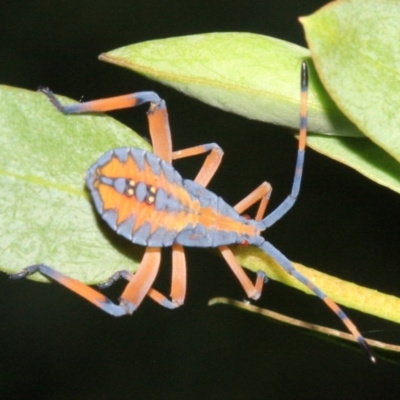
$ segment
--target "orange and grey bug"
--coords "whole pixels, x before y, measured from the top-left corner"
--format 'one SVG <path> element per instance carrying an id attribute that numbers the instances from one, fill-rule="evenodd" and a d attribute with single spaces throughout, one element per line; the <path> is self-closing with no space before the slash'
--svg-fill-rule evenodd
<path id="1" fill-rule="evenodd" d="M 353 323 L 339 307 L 305 276 L 298 272 L 289 260 L 259 234 L 274 224 L 293 206 L 299 193 L 303 169 L 307 130 L 307 89 L 308 85 L 307 66 L 303 62 L 301 70 L 301 93 L 300 132 L 296 166 L 291 193 L 275 210 L 264 218 L 272 188 L 266 181 L 234 207 L 229 206 L 225 201 L 210 191 L 206 187 L 220 165 L 223 153 L 216 143 L 202 145 L 179 151 L 172 151 L 171 137 L 165 103 L 155 92 L 141 92 L 128 95 L 65 106 L 61 105 L 49 89 L 41 89 L 61 112 L 68 114 L 104 111 L 137 106 L 146 103 L 150 103 L 148 118 L 154 154 L 137 148 L 124 147 L 108 151 L 89 168 L 85 179 L 96 209 L 109 226 L 131 242 L 146 247 L 143 259 L 135 275 L 127 271 L 117 271 L 102 287 L 107 287 L 120 278 L 126 279 L 128 283 L 120 298 L 119 304 L 114 303 L 102 294 L 79 281 L 70 278 L 43 264 L 29 266 L 19 273 L 10 277 L 17 279 L 38 272 L 64 285 L 111 315 L 119 316 L 133 313 L 147 295 L 165 307 L 175 308 L 183 304 L 186 292 L 186 263 L 183 246 L 200 247 L 217 247 L 240 282 L 249 298 L 256 299 L 260 296 L 263 284 L 266 279 L 264 272 L 259 271 L 254 285 L 234 257 L 229 245 L 244 243 L 257 246 L 277 261 L 283 269 L 314 292 L 342 321 L 373 361 L 375 360 L 365 340 Z M 161 247 L 172 246 L 172 269 L 171 300 L 152 288 L 161 260 Z M 170 163 L 174 160 L 208 152 L 205 162 L 194 181 L 183 179 Z M 254 220 L 243 217 L 241 213 L 257 202 L 261 202 Z"/>

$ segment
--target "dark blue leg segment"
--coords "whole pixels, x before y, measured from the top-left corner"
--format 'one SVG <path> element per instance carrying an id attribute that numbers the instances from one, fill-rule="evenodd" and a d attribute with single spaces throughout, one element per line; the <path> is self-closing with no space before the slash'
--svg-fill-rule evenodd
<path id="1" fill-rule="evenodd" d="M 106 289 L 110 287 L 120 279 L 124 279 L 128 281 L 132 278 L 134 274 L 126 270 L 122 270 L 113 274 L 108 280 L 103 283 L 96 285 L 101 289 Z"/>

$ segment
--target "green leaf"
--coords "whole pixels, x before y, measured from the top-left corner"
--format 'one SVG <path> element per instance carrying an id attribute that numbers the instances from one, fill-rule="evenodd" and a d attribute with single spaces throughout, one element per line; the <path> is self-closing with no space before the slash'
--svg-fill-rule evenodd
<path id="1" fill-rule="evenodd" d="M 119 239 L 116 234 L 102 224 L 93 209 L 83 179 L 85 170 L 108 149 L 128 145 L 150 149 L 149 145 L 131 130 L 109 117 L 102 115 L 65 116 L 55 109 L 43 94 L 0 85 L 0 161 L 1 201 L 0 224 L 3 230 L 0 239 L 0 269 L 9 273 L 18 272 L 26 266 L 38 263 L 45 263 L 70 276 L 90 284 L 105 281 L 117 270 L 126 269 L 132 271 L 136 270 L 138 248 L 127 241 Z M 31 279 L 44 280 L 39 274 L 34 274 Z"/>
<path id="2" fill-rule="evenodd" d="M 349 0 L 332 2 L 311 16 L 300 19 L 304 27 L 314 63 L 325 87 L 341 110 L 373 141 L 396 159 L 400 161 L 400 54 L 400 2 L 393 0 Z"/>
<path id="3" fill-rule="evenodd" d="M 101 55 L 99 59 L 127 68 L 170 86 L 213 106 L 250 118 L 299 129 L 300 63 L 311 56 L 308 50 L 296 45 L 270 37 L 247 33 L 210 33 L 189 36 L 149 41 L 120 48 Z M 309 118 L 310 130 L 314 132 L 348 136 L 364 136 L 341 113 L 323 88 L 315 73 L 311 73 L 310 85 Z"/>
<path id="4" fill-rule="evenodd" d="M 299 100 L 299 77 L 300 63 L 311 55 L 308 50 L 287 42 L 269 37 L 247 33 L 210 33 L 206 34 L 150 41 L 124 47 L 101 55 L 100 59 L 135 71 L 163 83 L 214 106 L 250 118 L 274 123 L 298 130 Z M 313 135 L 309 136 L 308 145 L 319 152 L 343 163 L 358 171 L 370 179 L 395 191 L 400 193 L 400 166 L 394 159 L 373 143 L 365 138 L 338 110 L 321 84 L 313 67 L 312 61 L 308 61 L 310 69 L 309 126 L 311 131 L 336 136 L 336 138 Z M 364 137 L 358 141 L 351 138 L 342 138 L 342 136 Z"/>

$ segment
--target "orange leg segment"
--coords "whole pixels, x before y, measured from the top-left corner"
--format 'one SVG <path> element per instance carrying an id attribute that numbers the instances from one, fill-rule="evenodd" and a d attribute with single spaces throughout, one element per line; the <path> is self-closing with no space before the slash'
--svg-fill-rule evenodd
<path id="1" fill-rule="evenodd" d="M 270 184 L 264 181 L 260 186 L 253 191 L 242 200 L 233 207 L 240 214 L 241 214 L 257 202 L 260 201 L 260 203 L 255 219 L 258 221 L 262 219 L 265 214 L 272 191 L 272 188 Z"/>
<path id="2" fill-rule="evenodd" d="M 113 274 L 107 281 L 102 284 L 98 285 L 102 290 L 109 287 L 120 279 L 122 278 L 128 281 L 132 281 L 134 274 L 126 270 L 122 270 Z M 176 308 L 178 306 L 172 302 L 159 292 L 152 288 L 148 291 L 147 295 L 162 306 L 167 308 L 172 309 Z"/>
<path id="3" fill-rule="evenodd" d="M 153 152 L 159 157 L 168 163 L 172 163 L 172 146 L 171 135 L 168 116 L 166 107 L 164 99 L 160 103 L 156 104 L 152 103 L 150 109 L 148 113 L 148 118 L 151 140 L 153 147 Z"/>
<path id="4" fill-rule="evenodd" d="M 223 151 L 220 146 L 215 143 L 200 145 L 182 150 L 174 151 L 172 155 L 172 159 L 175 160 L 187 157 L 203 154 L 207 152 L 210 152 L 207 157 L 202 166 L 194 181 L 205 187 L 208 185 L 212 178 L 215 174 L 221 163 L 223 155 Z"/>
<path id="5" fill-rule="evenodd" d="M 153 284 L 159 269 L 161 258 L 161 248 L 155 248 L 147 247 L 140 265 L 137 271 L 127 285 L 120 298 L 121 304 L 124 304 L 129 311 L 132 314 L 141 303 Z"/>
<path id="6" fill-rule="evenodd" d="M 262 291 L 263 285 L 267 280 L 264 272 L 260 271 L 257 274 L 256 282 L 253 284 L 242 267 L 237 261 L 231 249 L 225 246 L 221 246 L 219 249 L 222 255 L 241 284 L 249 298 L 256 300 L 260 297 Z M 271 184 L 264 182 L 257 188 L 236 205 L 233 207 L 237 212 L 242 213 L 257 202 L 260 201 L 260 203 L 255 220 L 261 220 L 265 213 L 272 190 Z"/>
<path id="7" fill-rule="evenodd" d="M 128 304 L 137 305 L 130 311 L 133 312 L 141 302 L 146 294 L 155 301 L 164 307 L 172 309 L 176 308 L 184 303 L 186 292 L 186 261 L 183 247 L 175 243 L 172 248 L 172 275 L 171 292 L 170 294 L 172 301 L 156 290 L 151 287 L 155 279 L 161 259 L 160 248 L 147 248 L 138 271 L 134 274 L 128 271 L 124 270 L 119 271 L 114 274 L 104 283 L 98 286 L 102 289 L 108 288 L 117 281 L 122 278 L 130 282 L 121 297 L 121 301 Z"/>
<path id="8" fill-rule="evenodd" d="M 256 300 L 261 296 L 262 289 L 265 279 L 265 274 L 262 272 L 258 272 L 255 284 L 253 284 L 247 275 L 243 268 L 237 261 L 232 251 L 229 247 L 225 246 L 220 246 L 219 249 L 222 255 L 237 278 L 241 284 L 246 293 L 247 297 Z"/>
<path id="9" fill-rule="evenodd" d="M 186 275 L 186 259 L 183 246 L 175 243 L 172 247 L 172 269 L 171 290 L 170 295 L 172 302 L 178 306 L 183 305 L 186 293 L 187 280 Z"/>

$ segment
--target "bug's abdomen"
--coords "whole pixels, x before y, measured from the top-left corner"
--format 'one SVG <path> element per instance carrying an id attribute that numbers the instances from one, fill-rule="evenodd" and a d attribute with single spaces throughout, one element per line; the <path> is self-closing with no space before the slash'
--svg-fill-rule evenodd
<path id="1" fill-rule="evenodd" d="M 255 231 L 254 227 L 243 224 L 243 219 L 219 197 L 191 180 L 183 180 L 179 174 L 172 166 L 153 154 L 137 148 L 119 148 L 107 152 L 87 171 L 86 183 L 91 193 L 96 209 L 112 229 L 132 242 L 140 245 L 154 247 L 170 246 L 175 242 L 186 246 L 205 247 L 212 247 L 240 242 L 244 234 L 252 235 Z"/>

